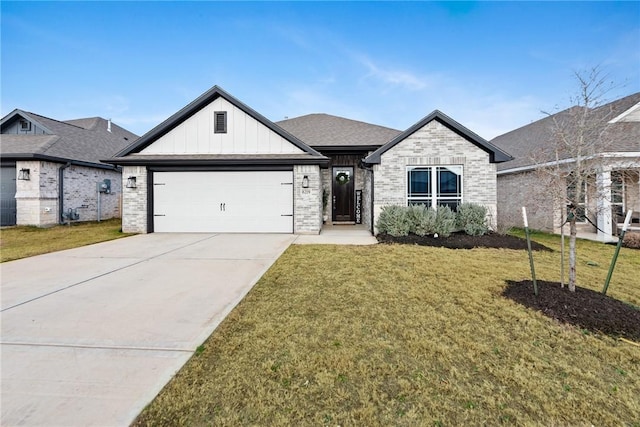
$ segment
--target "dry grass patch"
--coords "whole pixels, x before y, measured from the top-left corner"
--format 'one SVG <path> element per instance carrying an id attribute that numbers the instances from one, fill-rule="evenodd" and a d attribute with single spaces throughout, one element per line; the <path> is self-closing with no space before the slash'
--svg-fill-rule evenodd
<path id="1" fill-rule="evenodd" d="M 4 229 L 0 231 L 0 262 L 4 262 L 47 253 L 83 246 L 104 241 L 112 240 L 130 235 L 121 232 L 121 219 L 112 219 L 99 222 L 92 222 L 76 223 L 71 226 L 63 225 L 47 228 L 42 228 L 31 226 L 21 226 Z"/>
<path id="2" fill-rule="evenodd" d="M 330 246 L 291 246 L 185 366 L 138 418 L 134 425 L 357 425 L 376 426 L 399 425 L 638 425 L 640 421 L 640 348 L 604 336 L 591 334 L 558 323 L 501 296 L 506 280 L 522 280 L 530 275 L 526 251 L 491 249 L 457 250 L 401 245 L 380 245 L 368 247 Z M 640 288 L 637 284 L 638 252 L 622 251 L 609 294 L 640 306 Z M 613 248 L 595 243 L 584 246 L 599 267 L 582 267 L 579 274 L 584 284 L 602 285 Z M 557 280 L 557 253 L 535 253 L 540 280 Z"/>

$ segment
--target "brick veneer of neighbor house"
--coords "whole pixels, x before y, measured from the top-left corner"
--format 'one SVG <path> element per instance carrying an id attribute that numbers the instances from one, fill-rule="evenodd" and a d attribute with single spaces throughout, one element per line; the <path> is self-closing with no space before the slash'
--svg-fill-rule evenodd
<path id="1" fill-rule="evenodd" d="M 16 161 L 16 170 L 24 168 L 30 170 L 30 180 L 16 180 L 16 196 L 17 224 L 43 226 L 59 224 L 59 171 L 63 164 L 44 161 Z M 76 209 L 81 221 L 94 221 L 98 219 L 98 194 L 96 184 L 106 179 L 111 179 L 111 194 L 100 193 L 100 219 L 107 219 L 120 217 L 121 176 L 119 172 L 111 170 L 72 165 L 63 170 L 63 206 L 66 213 L 69 208 Z"/>
<path id="2" fill-rule="evenodd" d="M 498 223 L 502 227 L 523 227 L 522 207 L 526 207 L 529 227 L 538 230 L 552 230 L 554 226 L 554 201 L 550 192 L 544 191 L 537 187 L 532 187 L 531 183 L 537 181 L 534 172 L 498 175 L 497 179 L 499 183 L 497 190 L 498 212 Z"/>
<path id="3" fill-rule="evenodd" d="M 496 165 L 490 162 L 489 154 L 437 121 L 433 120 L 381 155 L 381 164 L 374 165 L 374 225 L 383 206 L 390 205 L 407 206 L 407 166 L 456 165 L 463 165 L 463 202 L 475 203 L 487 207 L 492 227 L 496 225 Z"/>

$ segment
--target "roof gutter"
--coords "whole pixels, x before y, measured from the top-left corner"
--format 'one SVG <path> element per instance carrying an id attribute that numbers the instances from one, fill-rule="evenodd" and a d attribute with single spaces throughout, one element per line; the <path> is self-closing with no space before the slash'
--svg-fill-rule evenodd
<path id="1" fill-rule="evenodd" d="M 3 159 L 20 160 L 35 160 L 48 161 L 50 162 L 67 164 L 68 163 L 72 165 L 103 169 L 114 170 L 118 170 L 118 167 L 112 164 L 96 163 L 86 161 L 74 160 L 59 157 L 44 155 L 36 153 L 10 153 L 8 154 L 1 154 Z"/>
<path id="2" fill-rule="evenodd" d="M 529 165 L 497 171 L 497 175 L 503 175 L 536 170 L 536 169 L 573 163 L 577 160 L 574 158 L 569 158 L 556 161 L 552 161 L 539 164 Z M 582 158 L 585 160 L 592 160 L 598 158 L 623 159 L 628 158 L 636 160 L 640 157 L 640 152 L 612 152 L 610 153 L 603 153 Z"/>

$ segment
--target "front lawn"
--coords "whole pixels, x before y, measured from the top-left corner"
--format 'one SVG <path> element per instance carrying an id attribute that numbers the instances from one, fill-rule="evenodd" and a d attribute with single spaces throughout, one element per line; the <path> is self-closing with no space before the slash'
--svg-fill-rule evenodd
<path id="1" fill-rule="evenodd" d="M 20 226 L 2 229 L 0 233 L 0 262 L 8 261 L 77 247 L 124 237 L 130 235 L 121 232 L 121 220 L 117 218 L 98 222 L 87 222 L 75 223 L 71 226 L 65 225 L 60 225 L 48 228 L 42 228 L 31 226 Z"/>
<path id="2" fill-rule="evenodd" d="M 562 324 L 502 296 L 507 281 L 529 279 L 527 251 L 498 249 L 456 250 L 408 245 L 380 245 L 365 247 L 292 245 L 158 396 L 137 419 L 134 425 L 351 425 L 374 426 L 403 425 L 451 426 L 464 425 L 640 425 L 640 347 L 608 336 Z M 579 285 L 600 291 L 615 247 L 581 240 L 579 248 Z M 640 288 L 637 277 L 640 266 L 638 251 L 622 249 L 608 294 L 636 306 L 640 306 Z M 535 252 L 537 279 L 558 281 L 559 253 Z M 535 235 L 546 246 L 558 248 L 558 237 Z"/>

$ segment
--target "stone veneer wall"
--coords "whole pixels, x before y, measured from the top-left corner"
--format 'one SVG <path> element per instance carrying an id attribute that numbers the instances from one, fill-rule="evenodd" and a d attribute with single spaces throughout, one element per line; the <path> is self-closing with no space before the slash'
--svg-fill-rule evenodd
<path id="1" fill-rule="evenodd" d="M 16 184 L 16 194 L 17 224 L 42 226 L 53 225 L 60 223 L 58 199 L 59 185 L 59 170 L 64 164 L 42 161 L 17 161 L 16 166 L 17 170 L 24 168 L 30 169 L 30 181 L 18 180 Z M 70 208 L 76 209 L 80 216 L 80 221 L 97 221 L 97 198 L 96 183 L 107 179 L 111 180 L 111 194 L 100 193 L 101 209 L 101 219 L 120 217 L 121 178 L 119 171 L 72 165 L 64 170 L 64 186 L 63 205 L 65 212 Z"/>
<path id="2" fill-rule="evenodd" d="M 315 165 L 295 165 L 293 170 L 294 192 L 294 233 L 299 234 L 319 234 L 322 226 L 322 179 L 319 166 Z M 302 188 L 301 184 L 305 174 L 309 179 L 309 188 Z"/>
<path id="3" fill-rule="evenodd" d="M 374 224 L 377 219 L 382 207 L 388 205 L 407 206 L 407 166 L 463 165 L 463 201 L 484 205 L 489 209 L 489 218 L 494 228 L 496 223 L 496 165 L 489 162 L 489 154 L 434 119 L 382 155 L 381 163 L 374 166 Z"/>
<path id="4" fill-rule="evenodd" d="M 148 172 L 146 167 L 142 166 L 124 166 L 122 174 L 122 184 L 123 192 L 122 203 L 123 207 L 122 220 L 122 226 L 123 232 L 130 233 L 147 233 L 147 203 L 148 199 L 147 188 L 147 182 Z M 131 176 L 136 177 L 136 188 L 126 188 L 127 179 Z"/>

